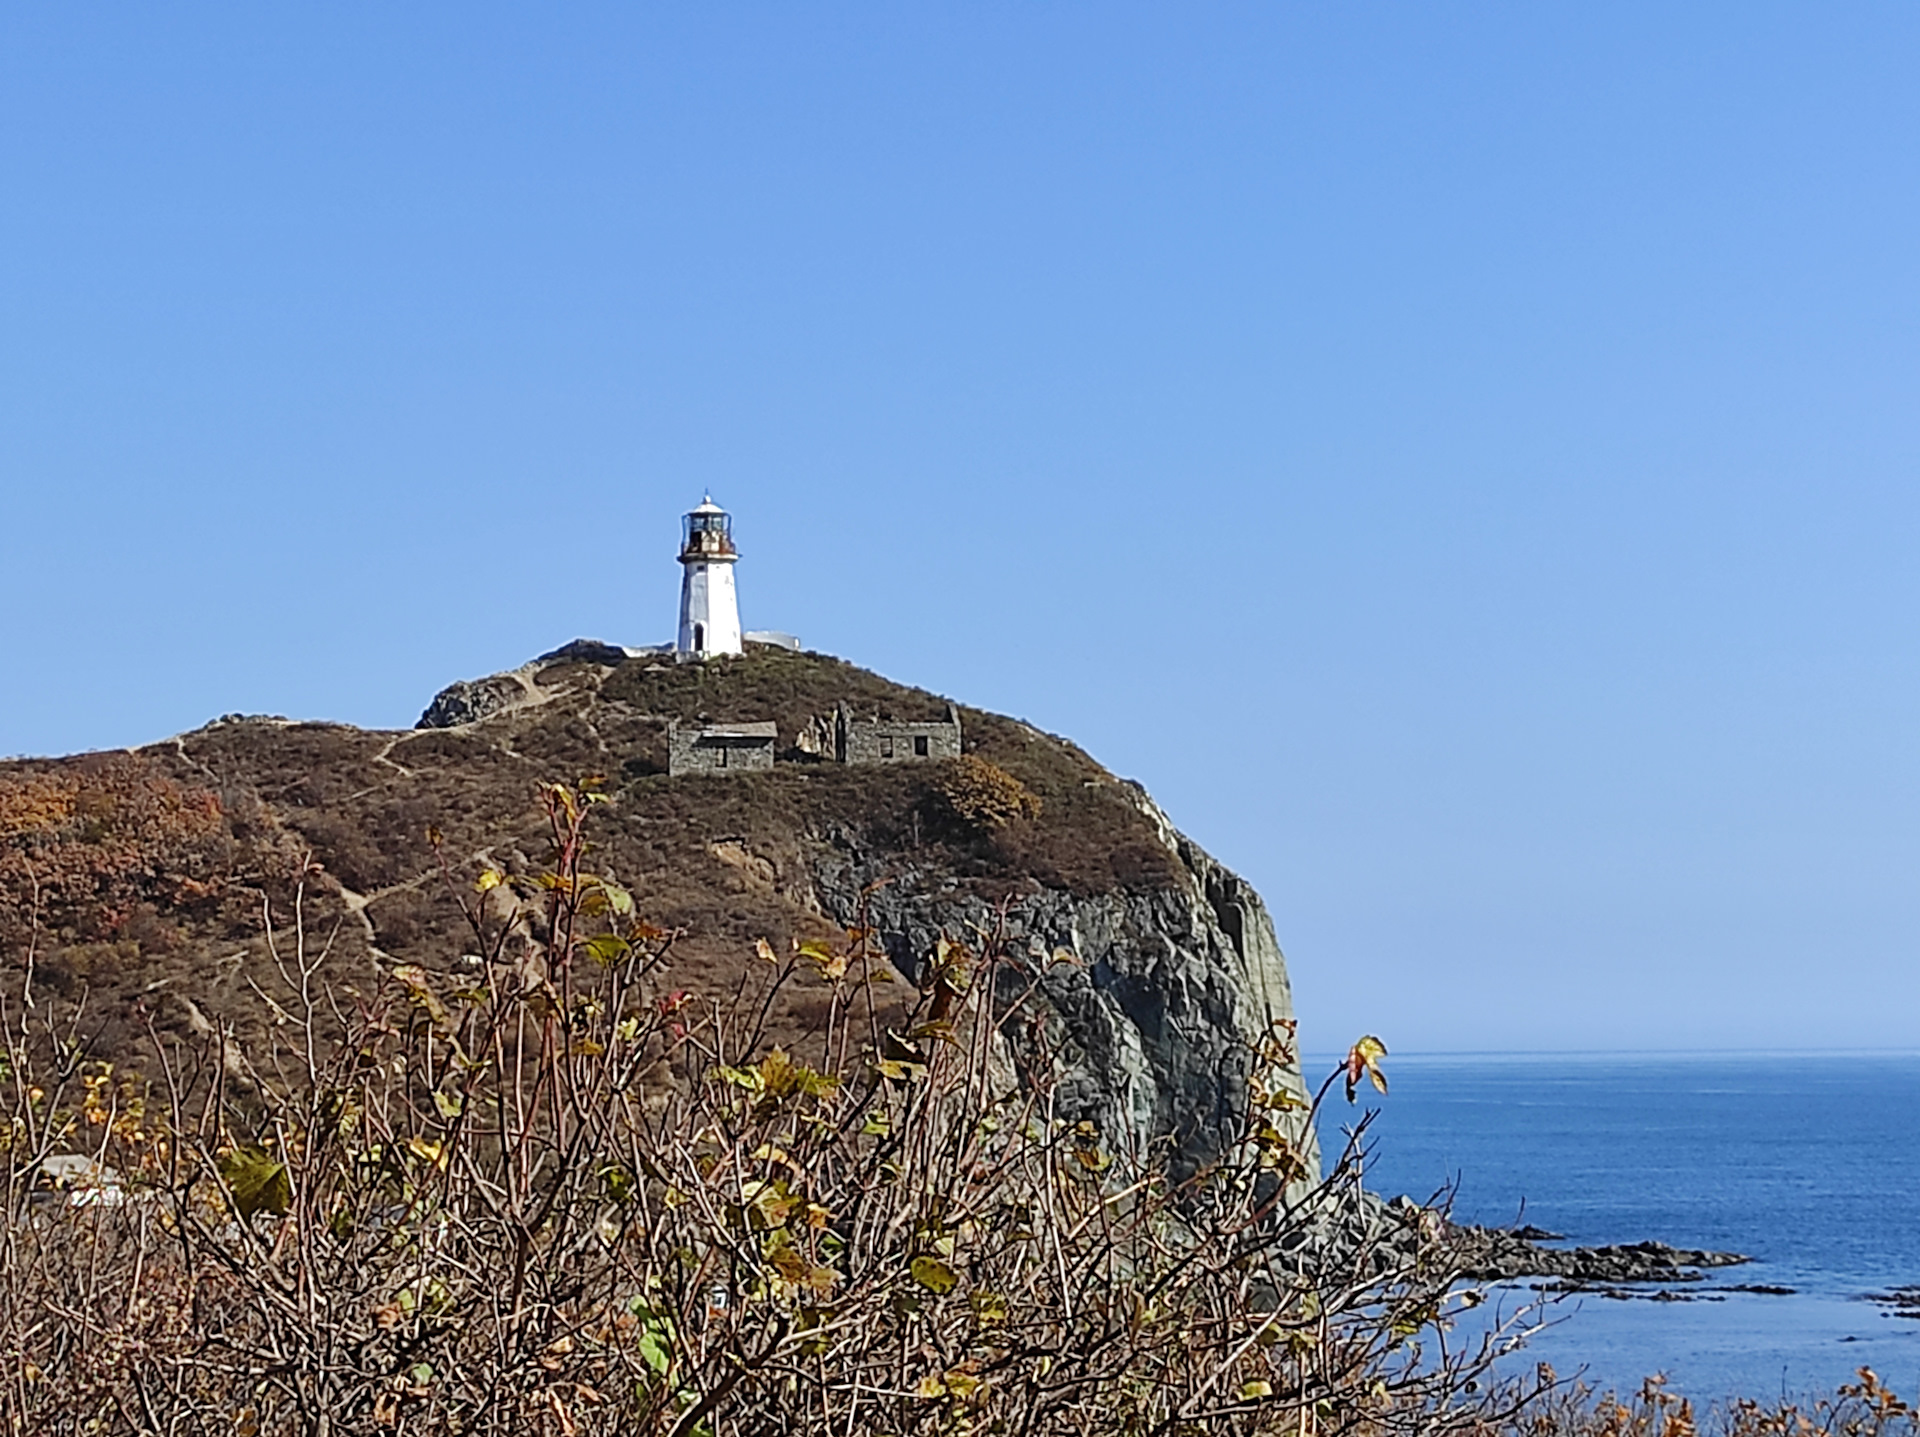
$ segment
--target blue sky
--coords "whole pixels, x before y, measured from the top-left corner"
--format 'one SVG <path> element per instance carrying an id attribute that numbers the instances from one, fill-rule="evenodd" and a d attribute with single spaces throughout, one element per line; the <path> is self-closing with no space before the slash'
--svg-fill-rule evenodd
<path id="1" fill-rule="evenodd" d="M 737 514 L 745 620 L 1066 735 L 1152 789 L 1182 826 L 1257 883 L 1272 905 L 1314 1047 L 1374 1029 L 1398 1049 L 1915 1047 L 1920 702 L 1914 557 L 1920 533 L 1920 11 L 1896 5 L 1125 5 L 880 5 L 91 7 L 0 14 L 0 754 L 144 743 L 236 709 L 405 726 L 445 681 L 505 668 L 577 634 L 638 643 L 671 637 L 677 516 L 708 488 Z"/>

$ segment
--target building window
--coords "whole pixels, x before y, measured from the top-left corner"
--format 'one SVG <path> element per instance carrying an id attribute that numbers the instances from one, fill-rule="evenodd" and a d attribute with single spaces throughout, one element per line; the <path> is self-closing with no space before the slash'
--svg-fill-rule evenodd
<path id="1" fill-rule="evenodd" d="M 885 759 L 892 759 L 894 755 L 894 743 L 892 735 L 882 735 L 879 740 L 880 758 Z"/>
<path id="2" fill-rule="evenodd" d="M 923 758 L 929 756 L 929 740 L 927 736 L 915 736 L 913 740 L 914 756 Z"/>

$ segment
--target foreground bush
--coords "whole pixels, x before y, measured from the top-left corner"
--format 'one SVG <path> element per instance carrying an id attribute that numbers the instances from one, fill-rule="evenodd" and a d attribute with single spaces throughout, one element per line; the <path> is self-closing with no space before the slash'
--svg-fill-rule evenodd
<path id="1" fill-rule="evenodd" d="M 1858 1382 L 1842 1386 L 1833 1396 L 1802 1402 L 1763 1403 L 1750 1399 L 1736 1399 L 1710 1410 L 1702 1422 L 1691 1400 L 1669 1390 L 1663 1378 L 1652 1377 L 1627 1398 L 1610 1392 L 1599 1396 L 1579 1382 L 1563 1383 L 1548 1369 L 1541 1368 L 1541 1386 L 1505 1426 L 1509 1437 L 1696 1437 L 1703 1431 L 1725 1437 L 1913 1437 L 1917 1427 L 1915 1409 L 1884 1385 L 1872 1369 L 1859 1368 Z"/>
<path id="2" fill-rule="evenodd" d="M 1241 1143 L 1211 1170 L 1174 1187 L 1126 1136 L 1054 1119 L 1051 1070 L 1018 1067 L 1000 1033 L 1024 1021 L 1020 960 L 991 933 L 941 942 L 905 1023 L 885 1024 L 875 990 L 890 978 L 867 932 L 778 955 L 763 943 L 761 979 L 725 996 L 665 991 L 655 977 L 674 937 L 646 924 L 632 895 L 587 863 L 588 796 L 558 787 L 547 793 L 556 859 L 533 881 L 480 870 L 468 908 L 475 951 L 458 975 L 400 967 L 363 997 L 320 988 L 325 943 L 306 933 L 298 897 L 260 987 L 281 1015 L 271 1052 L 242 1053 L 218 1033 L 194 1047 L 155 1037 L 143 1080 L 85 1061 L 85 1008 L 49 1009 L 45 996 L 13 990 L 0 1097 L 7 1223 L 0 1265 L 0 1412 L 15 1433 L 190 1433 L 913 1434 L 1385 1433 L 1487 1430 L 1513 1418 L 1525 1394 L 1490 1381 L 1491 1359 L 1516 1340 L 1510 1324 L 1461 1344 L 1449 1317 L 1480 1294 L 1460 1285 L 1437 1217 L 1415 1212 L 1416 1241 L 1328 1245 L 1342 1205 L 1363 1205 L 1352 1147 L 1311 1197 L 1301 1193 L 1300 1105 L 1280 1076 L 1290 1034 L 1273 1035 Z M 777 994 L 802 975 L 829 985 L 828 1011 L 806 1051 L 767 1048 L 760 1034 Z M 1345 1068 L 1349 1094 L 1380 1054 L 1369 1041 Z"/>

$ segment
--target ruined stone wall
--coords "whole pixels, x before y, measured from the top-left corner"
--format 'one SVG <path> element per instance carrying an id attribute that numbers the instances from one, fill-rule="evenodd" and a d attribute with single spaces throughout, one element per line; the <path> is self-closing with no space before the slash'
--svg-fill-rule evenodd
<path id="1" fill-rule="evenodd" d="M 843 706 L 838 715 L 835 756 L 843 763 L 868 763 L 942 759 L 958 757 L 962 750 L 961 724 L 956 709 L 950 703 L 945 721 L 921 723 L 856 718 Z"/>
<path id="2" fill-rule="evenodd" d="M 715 727 L 674 723 L 668 728 L 669 775 L 674 777 L 689 774 L 722 774 L 769 769 L 773 767 L 777 725 L 771 722 Z"/>

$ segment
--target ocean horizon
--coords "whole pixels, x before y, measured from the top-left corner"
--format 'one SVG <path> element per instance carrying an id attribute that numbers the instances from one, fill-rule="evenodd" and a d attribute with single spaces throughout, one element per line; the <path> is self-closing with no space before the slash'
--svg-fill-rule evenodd
<path id="1" fill-rule="evenodd" d="M 1530 1341 L 1521 1361 L 1543 1361 L 1600 1389 L 1631 1390 L 1655 1372 L 1703 1406 L 1737 1397 L 1798 1399 L 1829 1392 L 1867 1365 L 1909 1399 L 1920 1393 L 1920 1321 L 1901 1317 L 1873 1297 L 1920 1279 L 1920 1058 L 1913 1049 L 1745 1051 L 1395 1053 L 1386 1063 L 1392 1093 L 1383 1098 L 1367 1089 L 1351 1109 L 1335 1089 L 1321 1115 L 1322 1146 L 1334 1151 L 1346 1126 L 1370 1109 L 1368 1187 L 1425 1200 L 1450 1189 L 1456 1218 L 1486 1224 L 1530 1223 L 1584 1246 L 1645 1240 L 1749 1254 L 1754 1260 L 1670 1289 L 1685 1300 L 1626 1300 L 1589 1293 L 1555 1299 L 1543 1314 L 1553 1325 Z M 1502 1286 L 1506 1306 L 1543 1297 L 1524 1282 Z M 1309 1084 L 1332 1069 L 1338 1055 L 1308 1054 Z M 1789 1295 L 1735 1291 L 1744 1285 L 1791 1288 Z"/>

